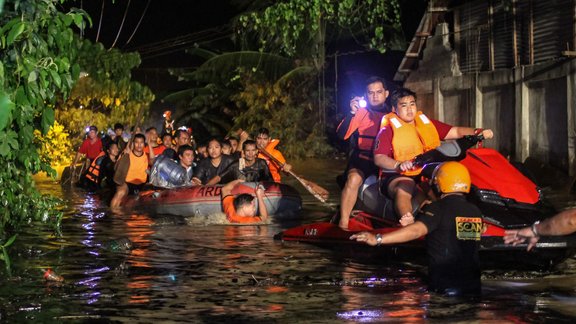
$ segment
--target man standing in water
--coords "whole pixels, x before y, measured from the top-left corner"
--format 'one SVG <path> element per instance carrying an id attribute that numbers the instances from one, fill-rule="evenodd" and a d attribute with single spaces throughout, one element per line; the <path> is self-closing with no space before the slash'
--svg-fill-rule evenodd
<path id="1" fill-rule="evenodd" d="M 341 194 L 340 219 L 339 226 L 343 229 L 348 230 L 349 217 L 357 200 L 358 191 L 364 180 L 371 175 L 377 175 L 379 169 L 374 165 L 373 152 L 373 145 L 380 127 L 381 118 L 390 111 L 385 102 L 389 92 L 386 82 L 382 78 L 376 77 L 371 77 L 366 82 L 366 96 L 368 100 L 366 101 L 361 97 L 355 97 L 350 100 L 350 112 L 344 120 L 339 125 L 337 131 L 338 137 L 344 140 L 352 140 L 353 150 L 350 156 L 346 170 L 346 181 Z"/>
<path id="2" fill-rule="evenodd" d="M 137 194 L 147 181 L 148 157 L 144 152 L 145 140 L 145 136 L 139 133 L 133 136 L 132 147 L 128 154 L 124 154 L 117 163 L 114 177 L 114 181 L 117 186 L 117 190 L 111 202 L 111 208 L 116 208 L 120 206 L 124 198 L 129 194 Z"/>
<path id="3" fill-rule="evenodd" d="M 373 234 L 369 232 L 362 232 L 351 236 L 350 239 L 365 243 L 372 246 L 387 244 L 402 243 L 414 240 L 426 235 L 426 247 L 428 258 L 429 290 L 443 294 L 452 295 L 476 295 L 481 293 L 480 269 L 478 252 L 483 226 L 481 210 L 466 200 L 465 194 L 469 192 L 471 185 L 470 175 L 466 167 L 458 162 L 446 162 L 439 165 L 433 173 L 432 184 L 436 192 L 440 195 L 440 199 L 423 207 L 419 213 L 415 222 L 400 229 L 386 234 Z"/>

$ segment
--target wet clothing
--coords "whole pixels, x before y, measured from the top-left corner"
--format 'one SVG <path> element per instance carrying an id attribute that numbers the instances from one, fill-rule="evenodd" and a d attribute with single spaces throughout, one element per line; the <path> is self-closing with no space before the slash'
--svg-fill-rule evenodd
<path id="1" fill-rule="evenodd" d="M 78 151 L 79 153 L 84 154 L 85 154 L 87 158 L 91 161 L 95 160 L 98 156 L 102 150 L 103 146 L 102 147 L 102 142 L 100 138 L 96 138 L 96 140 L 93 144 L 89 138 L 88 138 L 83 141 L 83 142 Z"/>
<path id="2" fill-rule="evenodd" d="M 147 179 L 148 161 L 148 157 L 143 152 L 141 156 L 136 156 L 131 150 L 129 154 L 124 154 L 119 160 L 116 165 L 116 171 L 114 177 L 114 181 L 117 185 L 121 185 L 125 183 L 136 185 L 140 185 L 145 183 Z"/>
<path id="3" fill-rule="evenodd" d="M 155 147 L 153 147 L 153 151 L 155 156 L 158 156 L 163 153 L 166 148 L 164 145 L 160 144 Z M 149 147 L 150 147 L 148 144 L 146 147 L 145 145 L 144 152 L 145 154 L 149 155 L 150 150 Z"/>
<path id="4" fill-rule="evenodd" d="M 266 152 L 273 156 L 276 160 L 283 165 L 279 165 L 265 154 L 261 153 L 258 154 L 258 158 L 260 158 L 266 161 L 268 165 L 271 175 L 274 181 L 280 183 L 281 181 L 281 176 L 280 172 L 282 167 L 286 160 L 280 151 L 279 152 L 276 148 L 280 141 L 276 139 L 272 139 L 269 143 L 265 148 Z"/>
<path id="5" fill-rule="evenodd" d="M 465 195 L 449 195 L 437 201 L 423 207 L 415 220 L 422 222 L 427 227 L 426 244 L 429 263 L 429 287 L 431 291 L 449 294 L 480 294 L 481 288 L 479 257 L 478 253 L 483 224 L 481 211 L 474 205 L 466 201 Z"/>
<path id="6" fill-rule="evenodd" d="M 354 115 L 350 114 L 341 122 L 337 129 L 337 134 L 340 139 L 353 141 L 352 146 L 352 151 L 347 168 L 347 171 L 354 168 L 361 170 L 365 178 L 372 174 L 376 175 L 378 169 L 373 164 L 373 154 L 374 142 L 380 128 L 380 124 L 382 117 L 390 110 L 386 107 L 385 111 L 378 111 L 367 108 L 359 108 Z"/>
<path id="7" fill-rule="evenodd" d="M 202 184 L 206 184 L 208 181 L 216 176 L 221 176 L 228 167 L 228 166 L 234 162 L 233 157 L 226 155 L 222 155 L 220 163 L 218 166 L 214 166 L 210 158 L 207 158 L 200 161 L 194 171 L 194 176 L 200 180 Z"/>
<path id="8" fill-rule="evenodd" d="M 221 177 L 221 183 L 227 183 L 237 179 L 242 179 L 248 182 L 273 181 L 272 177 L 269 170 L 267 163 L 263 159 L 257 158 L 253 165 L 249 166 L 245 166 L 245 161 L 243 157 L 241 159 L 229 165 L 227 169 L 224 172 Z"/>
<path id="9" fill-rule="evenodd" d="M 226 215 L 228 220 L 232 223 L 241 223 L 245 224 L 252 223 L 258 223 L 262 222 L 261 217 L 257 216 L 238 216 L 234 207 L 234 199 L 235 199 L 233 195 L 228 195 L 222 199 L 223 210 Z"/>

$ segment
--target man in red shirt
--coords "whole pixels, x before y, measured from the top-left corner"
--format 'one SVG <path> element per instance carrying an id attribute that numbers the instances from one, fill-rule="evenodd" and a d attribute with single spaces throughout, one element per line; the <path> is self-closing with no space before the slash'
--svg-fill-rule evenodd
<path id="1" fill-rule="evenodd" d="M 415 179 L 417 179 L 421 169 L 414 166 L 412 162 L 416 156 L 439 146 L 441 140 L 457 139 L 467 135 L 474 135 L 478 129 L 467 127 L 452 126 L 429 118 L 419 111 L 416 104 L 416 94 L 408 89 L 400 88 L 391 95 L 392 112 L 383 117 L 381 129 L 377 137 L 374 149 L 374 161 L 381 171 L 381 192 L 394 200 L 395 208 L 401 224 L 405 226 L 414 222 L 412 211 L 412 197 L 417 191 Z M 493 133 L 490 129 L 480 130 L 486 139 L 493 138 Z M 422 194 L 417 203 L 423 202 L 425 198 Z"/>
<path id="2" fill-rule="evenodd" d="M 76 168 L 75 167 L 81 155 L 86 155 L 86 165 L 89 166 L 94 159 L 96 159 L 102 150 L 102 144 L 101 140 L 98 136 L 98 130 L 96 126 L 90 126 L 89 128 L 88 137 L 84 140 L 77 153 L 72 164 L 72 168 Z"/>

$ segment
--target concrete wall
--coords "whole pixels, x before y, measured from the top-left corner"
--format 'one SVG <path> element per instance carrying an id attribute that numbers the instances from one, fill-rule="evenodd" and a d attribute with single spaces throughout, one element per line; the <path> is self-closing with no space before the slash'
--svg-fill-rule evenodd
<path id="1" fill-rule="evenodd" d="M 419 65 L 424 73 L 417 70 L 412 72 L 403 85 L 417 93 L 419 97 L 418 103 L 424 112 L 438 119 L 454 125 L 490 128 L 495 131 L 495 139 L 486 142 L 486 146 L 494 148 L 514 160 L 523 161 L 527 158 L 531 157 L 555 167 L 571 175 L 576 174 L 576 60 L 567 58 L 545 63 L 495 71 L 460 74 L 458 67 L 448 67 L 444 64 L 437 64 L 438 56 L 451 59 L 455 54 L 442 36 L 446 34 L 447 26 L 440 24 L 423 53 L 423 57 Z M 453 64 L 457 64 L 457 60 L 451 60 Z"/>

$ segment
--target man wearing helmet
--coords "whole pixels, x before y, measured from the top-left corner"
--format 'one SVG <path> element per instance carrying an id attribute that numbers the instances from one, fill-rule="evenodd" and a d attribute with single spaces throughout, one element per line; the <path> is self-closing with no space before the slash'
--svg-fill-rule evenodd
<path id="1" fill-rule="evenodd" d="M 465 166 L 458 162 L 446 162 L 441 164 L 435 169 L 431 182 L 435 191 L 441 199 L 424 206 L 419 212 L 415 222 L 400 229 L 383 235 L 364 232 L 353 235 L 349 238 L 372 246 L 407 242 L 426 235 L 426 245 L 429 267 L 428 271 L 429 281 L 429 289 L 435 292 L 451 295 L 462 295 L 479 294 L 481 290 L 480 271 L 478 252 L 483 225 L 481 212 L 477 207 L 466 200 L 465 194 L 469 192 L 471 184 L 469 173 Z"/>
<path id="2" fill-rule="evenodd" d="M 381 129 L 377 138 L 374 150 L 374 163 L 380 168 L 382 173 L 381 192 L 394 200 L 396 211 L 402 225 L 404 226 L 413 222 L 414 218 L 412 214 L 412 197 L 417 191 L 416 182 L 421 170 L 413 165 L 412 161 L 416 156 L 439 146 L 442 140 L 458 139 L 466 135 L 472 135 L 480 131 L 486 139 L 492 138 L 494 133 L 490 130 L 479 130 L 468 127 L 452 126 L 429 118 L 419 111 L 416 104 L 416 94 L 408 89 L 402 88 L 394 92 L 391 97 L 393 111 L 382 118 Z M 423 196 L 418 198 L 419 204 L 425 200 Z"/>

